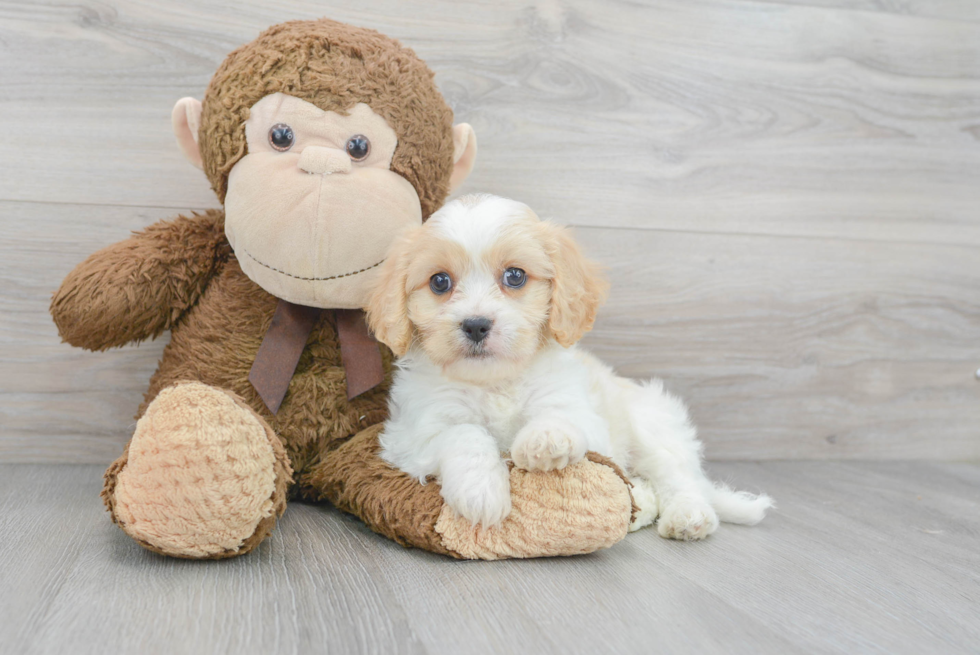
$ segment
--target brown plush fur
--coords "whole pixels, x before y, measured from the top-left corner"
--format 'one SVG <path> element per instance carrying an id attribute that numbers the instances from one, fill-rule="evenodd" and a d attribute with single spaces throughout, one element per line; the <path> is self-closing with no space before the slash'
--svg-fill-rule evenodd
<path id="1" fill-rule="evenodd" d="M 171 325 L 172 336 L 137 415 L 138 419 L 161 390 L 190 379 L 220 388 L 255 413 L 269 426 L 270 441 L 277 455 L 275 510 L 239 548 L 208 556 L 219 559 L 244 554 L 257 546 L 269 533 L 284 510 L 287 492 L 311 500 L 327 500 L 362 519 L 369 527 L 399 543 L 455 557 L 463 556 L 447 547 L 436 526 L 445 509 L 437 484 L 423 485 L 379 459 L 377 436 L 387 415 L 386 403 L 392 360 L 391 352 L 382 346 L 386 380 L 381 386 L 350 401 L 346 400 L 344 374 L 332 314 L 325 310 L 314 328 L 278 414 L 273 417 L 248 381 L 248 371 L 274 313 L 277 300 L 243 275 L 222 231 L 222 212 L 214 211 L 159 223 L 125 241 L 95 253 L 67 277 L 51 306 L 56 323 L 74 326 L 62 334 L 68 342 L 97 350 L 116 345 L 122 338 L 143 339 L 154 336 L 155 325 Z M 96 269 L 119 270 L 103 263 L 155 258 L 164 242 L 168 259 L 194 261 L 196 252 L 214 253 L 214 260 L 207 265 L 178 269 L 181 276 L 176 283 L 160 271 L 158 277 L 133 277 L 111 278 L 107 273 L 98 277 L 105 284 L 122 289 L 116 296 L 126 299 L 120 311 L 144 317 L 143 330 L 120 334 L 108 314 L 89 315 L 76 300 Z M 195 290 L 197 301 L 188 311 L 175 316 L 158 304 L 159 286 Z M 114 493 L 117 477 L 127 463 L 128 448 L 106 471 L 102 497 L 115 522 Z M 595 506 L 594 512 L 618 512 L 628 518 L 633 510 L 630 502 Z M 491 559 L 515 554 L 493 553 L 474 543 L 467 552 Z M 612 468 L 628 485 L 617 466 L 591 453 L 592 462 Z M 579 553 L 608 545 L 606 540 L 581 544 Z M 142 540 L 142 546 L 162 554 L 172 554 Z M 575 548 L 576 538 L 571 534 L 564 545 Z M 81 325 L 70 323 L 75 316 L 85 320 Z"/>
<path id="2" fill-rule="evenodd" d="M 90 350 L 100 351 L 155 337 L 172 328 L 187 310 L 195 306 L 212 277 L 232 254 L 224 235 L 223 212 L 212 210 L 203 215 L 160 222 L 126 240 L 93 254 L 71 272 L 52 299 L 51 313 L 63 339 L 73 345 Z"/>
<path id="3" fill-rule="evenodd" d="M 68 275 L 52 301 L 51 311 L 65 341 L 94 351 L 154 337 L 169 327 L 172 336 L 137 414 L 137 420 L 160 391 L 181 381 L 195 380 L 231 392 L 264 420 L 278 437 L 273 447 L 284 447 L 296 476 L 295 494 L 318 499 L 325 495 L 306 479 L 319 458 L 322 449 L 385 420 L 392 354 L 382 345 L 386 382 L 348 402 L 346 395 L 346 381 L 332 312 L 324 311 L 313 329 L 279 412 L 272 416 L 248 379 L 249 370 L 274 313 L 278 301 L 243 274 L 224 234 L 222 212 L 216 210 L 158 223 L 128 239 L 93 254 Z M 126 453 L 107 470 L 104 498 L 111 512 L 115 477 L 125 464 Z"/>
<path id="4" fill-rule="evenodd" d="M 398 144 L 390 168 L 407 179 L 415 188 L 421 201 L 423 218 L 439 209 L 448 193 L 453 163 L 452 114 L 434 83 L 432 71 L 409 48 L 375 31 L 323 19 L 316 21 L 296 21 L 279 24 L 263 32 L 256 40 L 232 52 L 214 75 L 205 96 L 198 142 L 209 179 L 220 200 L 224 202 L 228 174 L 236 162 L 247 153 L 244 124 L 250 107 L 266 95 L 281 92 L 309 102 L 323 110 L 344 113 L 360 101 L 370 105 L 398 134 Z"/>
<path id="5" fill-rule="evenodd" d="M 328 448 L 308 479 L 328 499 L 339 508 L 356 515 L 375 531 L 405 546 L 413 546 L 459 558 L 497 559 L 503 557 L 579 554 L 610 545 L 623 537 L 638 510 L 628 490 L 631 485 L 622 470 L 608 458 L 592 452 L 587 454 L 587 461 L 560 473 L 545 474 L 511 470 L 512 484 L 516 485 L 515 511 L 503 524 L 488 531 L 475 530 L 463 519 L 448 515 L 436 482 L 421 487 L 416 479 L 389 466 L 377 456 L 381 446 L 377 440 L 383 426 L 379 425 L 362 432 L 333 450 Z M 446 537 L 439 528 L 448 522 L 465 555 L 448 547 Z M 588 504 L 581 501 L 582 482 L 597 484 L 588 491 L 604 501 Z M 528 529 L 526 517 L 552 523 L 547 530 Z M 554 498 L 554 486 L 578 490 L 563 497 Z M 576 521 L 581 529 L 581 534 L 566 535 Z M 548 490 L 557 507 L 544 507 Z M 603 476 L 602 468 L 611 469 L 612 475 Z M 570 482 L 562 486 L 561 477 L 566 476 Z M 497 549 L 487 546 L 486 542 L 498 545 Z M 594 532 L 610 529 L 606 535 Z"/>
<path id="6" fill-rule="evenodd" d="M 136 417 L 165 389 L 181 382 L 200 382 L 223 391 L 263 420 L 275 457 L 274 510 L 239 547 L 209 557 L 230 557 L 252 550 L 264 539 L 285 507 L 287 493 L 314 500 L 325 498 L 363 518 L 372 528 L 399 542 L 454 556 L 434 528 L 445 507 L 436 484 L 422 486 L 377 458 L 377 434 L 385 417 L 392 353 L 382 347 L 386 381 L 349 402 L 333 313 L 323 310 L 310 336 L 278 413 L 272 416 L 248 380 L 249 371 L 275 311 L 278 300 L 245 276 L 225 236 L 223 211 L 214 210 L 159 223 L 92 255 L 68 275 L 52 300 L 51 313 L 64 341 L 94 351 L 152 338 L 169 329 L 172 336 Z M 452 113 L 433 84 L 431 71 L 409 50 L 375 32 L 324 20 L 279 25 L 230 55 L 214 77 L 205 98 L 199 142 L 205 170 L 220 199 L 224 201 L 228 172 L 245 153 L 244 123 L 250 106 L 269 93 L 282 92 L 304 99 L 325 110 L 343 111 L 364 100 L 393 127 L 399 138 L 391 168 L 412 183 L 421 199 L 424 218 L 437 209 L 446 197 L 453 164 Z M 117 482 L 127 466 L 129 449 L 106 471 L 103 498 L 115 521 Z M 629 512 L 620 502 L 596 508 L 599 512 Z M 141 542 L 144 547 L 164 553 L 157 545 Z"/>
<path id="7" fill-rule="evenodd" d="M 412 546 L 455 557 L 461 557 L 444 546 L 435 526 L 444 506 L 437 484 L 421 486 L 416 479 L 388 465 L 378 457 L 380 446 L 377 439 L 383 425 L 377 425 L 361 433 L 334 449 L 325 448 L 320 464 L 314 468 L 309 480 L 312 486 L 320 490 L 321 497 L 329 500 L 340 509 L 357 515 L 372 529 L 404 546 Z"/>
<path id="8" fill-rule="evenodd" d="M 182 217 L 167 223 L 175 238 L 170 247 L 175 258 L 181 256 L 185 247 L 189 257 L 195 248 L 226 253 L 220 262 L 211 269 L 211 278 L 197 302 L 171 329 L 171 338 L 137 415 L 141 417 L 147 406 L 161 390 L 179 381 L 194 380 L 234 392 L 259 414 L 282 440 L 300 483 L 324 442 L 349 436 L 385 419 L 388 381 L 348 402 L 346 398 L 346 381 L 338 345 L 333 314 L 327 310 L 321 313 L 299 362 L 282 405 L 276 415 L 270 413 L 247 378 L 256 353 L 271 322 L 278 300 L 244 275 L 224 237 L 221 212 L 212 211 L 196 218 Z M 113 257 L 113 251 L 124 246 L 130 256 L 150 231 L 94 254 L 66 279 L 56 298 L 55 313 L 64 305 L 56 301 L 78 282 L 76 274 Z M 188 232 L 184 224 L 189 222 L 208 222 L 214 228 L 200 233 L 212 235 L 215 242 L 187 242 L 176 239 Z M 153 306 L 164 312 L 165 306 L 155 305 L 156 297 L 147 290 L 129 287 L 131 303 L 143 292 L 144 314 L 149 314 Z M 391 368 L 391 353 L 383 347 L 383 360 L 387 371 Z M 145 245 L 150 251 L 159 247 L 155 239 Z M 127 280 L 116 280 L 115 284 L 126 288 Z M 63 337 L 71 343 L 70 334 Z"/>

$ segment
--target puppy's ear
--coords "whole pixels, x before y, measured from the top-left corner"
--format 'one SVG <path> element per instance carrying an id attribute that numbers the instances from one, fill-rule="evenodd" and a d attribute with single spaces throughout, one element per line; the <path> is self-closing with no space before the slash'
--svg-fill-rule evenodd
<path id="1" fill-rule="evenodd" d="M 545 235 L 545 245 L 554 268 L 549 316 L 549 329 L 559 344 L 565 347 L 573 345 L 593 326 L 598 308 L 605 299 L 608 284 L 598 264 L 586 258 L 566 228 L 552 223 L 541 222 Z"/>
<path id="2" fill-rule="evenodd" d="M 420 226 L 408 230 L 392 245 L 380 269 L 377 283 L 370 296 L 366 310 L 368 324 L 377 339 L 388 346 L 396 356 L 403 356 L 407 351 L 412 339 L 413 327 L 408 316 L 406 281 L 412 247 Z"/>

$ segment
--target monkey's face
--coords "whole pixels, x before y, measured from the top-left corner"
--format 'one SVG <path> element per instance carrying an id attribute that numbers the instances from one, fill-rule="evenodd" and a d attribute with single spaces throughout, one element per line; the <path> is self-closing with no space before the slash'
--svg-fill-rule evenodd
<path id="1" fill-rule="evenodd" d="M 390 169 L 398 137 L 385 120 L 364 103 L 356 104 L 346 115 L 322 110 L 306 101 L 277 92 L 252 105 L 245 129 L 248 152 L 230 171 L 225 204 L 227 237 L 245 274 L 271 294 L 294 303 L 315 307 L 362 308 L 389 245 L 406 226 L 422 224 L 421 202 L 412 184 Z"/>

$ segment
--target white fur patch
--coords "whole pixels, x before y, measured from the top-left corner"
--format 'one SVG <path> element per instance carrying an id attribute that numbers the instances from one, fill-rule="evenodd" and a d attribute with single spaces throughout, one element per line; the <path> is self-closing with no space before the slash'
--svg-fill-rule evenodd
<path id="1" fill-rule="evenodd" d="M 509 451 L 517 467 L 529 470 L 563 469 L 593 451 L 611 458 L 634 480 L 634 499 L 640 508 L 633 530 L 651 524 L 660 516 L 659 534 L 676 539 L 702 539 L 715 530 L 719 519 L 745 523 L 758 521 L 772 501 L 712 484 L 702 471 L 700 444 L 684 403 L 667 392 L 659 379 L 641 383 L 619 377 L 599 360 L 578 348 L 561 348 L 538 318 L 524 315 L 520 303 L 510 302 L 499 290 L 489 266 L 480 261 L 510 224 L 534 215 L 521 203 L 490 196 L 467 196 L 445 206 L 424 226 L 462 245 L 471 261 L 468 275 L 459 281 L 459 295 L 434 309 L 451 329 L 466 316 L 479 314 L 493 318 L 491 358 L 436 364 L 426 354 L 425 343 L 415 342 L 398 365 L 390 397 L 390 418 L 381 437 L 383 459 L 421 480 L 433 475 L 441 481 L 444 499 L 460 514 L 475 523 L 492 526 L 508 515 L 510 504 L 502 452 Z M 539 331 L 526 354 L 507 340 L 530 324 Z"/>

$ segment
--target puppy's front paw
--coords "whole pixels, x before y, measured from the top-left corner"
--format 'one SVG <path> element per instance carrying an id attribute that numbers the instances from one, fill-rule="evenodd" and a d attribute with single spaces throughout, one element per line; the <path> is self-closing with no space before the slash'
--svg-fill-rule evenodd
<path id="1" fill-rule="evenodd" d="M 716 512 L 705 500 L 692 498 L 675 498 L 668 502 L 662 510 L 657 523 L 658 531 L 661 537 L 687 541 L 703 539 L 712 533 L 717 529 L 719 522 Z"/>
<path id="2" fill-rule="evenodd" d="M 507 465 L 502 460 L 490 469 L 478 470 L 443 470 L 441 481 L 441 493 L 446 503 L 462 516 L 474 524 L 481 524 L 485 527 L 497 525 L 511 513 L 511 502 L 510 477 Z"/>
<path id="3" fill-rule="evenodd" d="M 585 439 L 581 431 L 569 422 L 557 420 L 533 421 L 524 427 L 518 434 L 511 449 L 511 457 L 517 467 L 524 469 L 547 471 L 564 468 L 568 465 L 578 462 L 585 456 L 587 448 Z"/>

